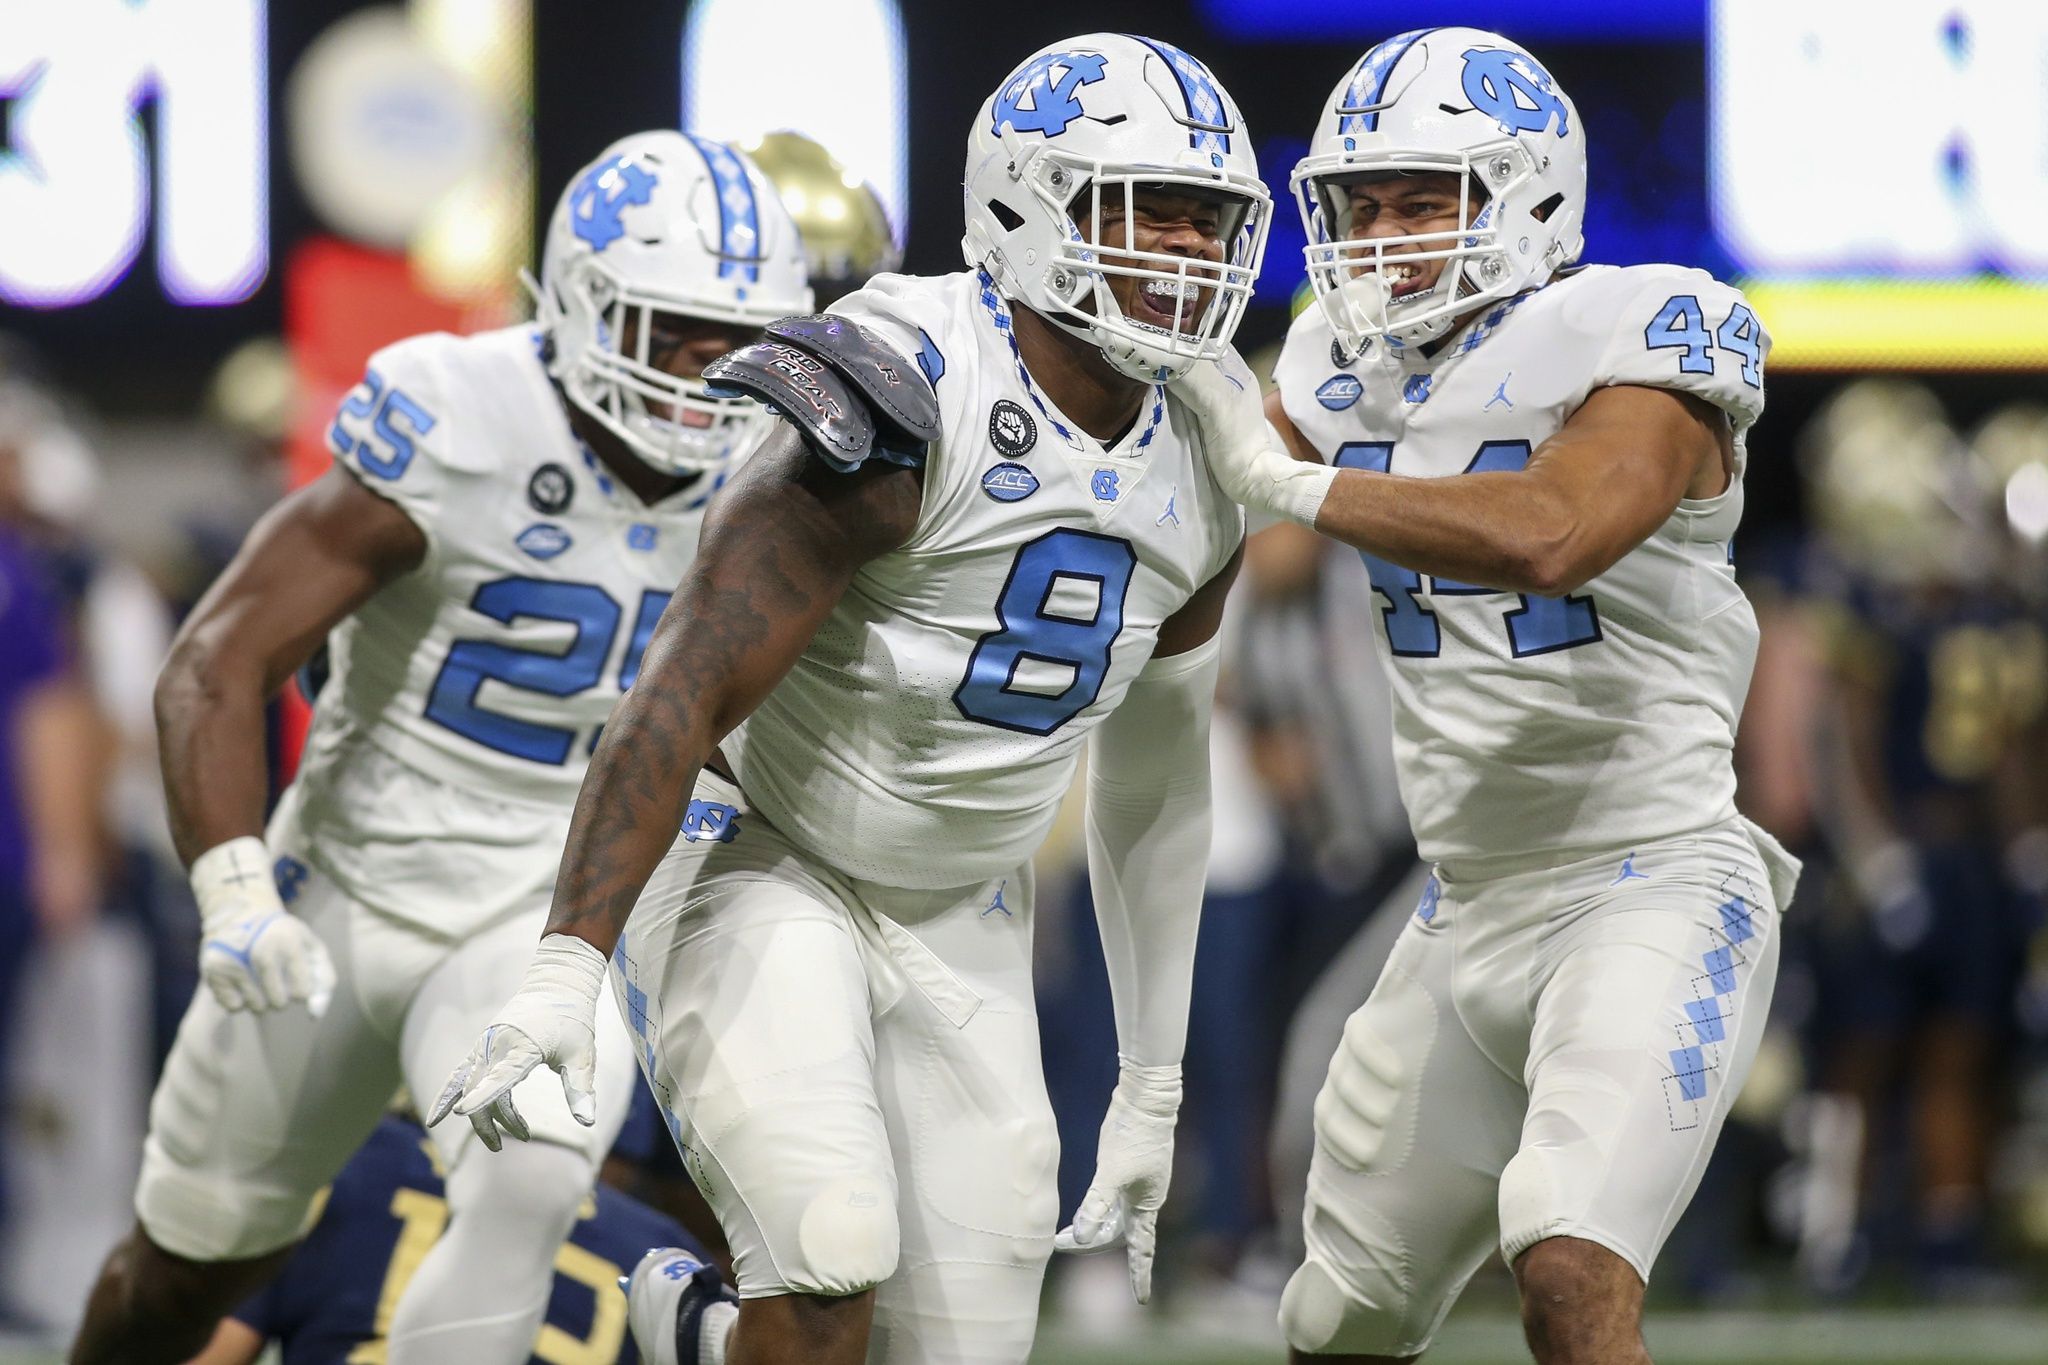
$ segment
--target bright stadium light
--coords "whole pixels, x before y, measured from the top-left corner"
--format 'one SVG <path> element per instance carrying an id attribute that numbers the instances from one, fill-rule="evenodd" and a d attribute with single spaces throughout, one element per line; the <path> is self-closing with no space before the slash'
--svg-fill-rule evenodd
<path id="1" fill-rule="evenodd" d="M 899 247 L 907 233 L 907 129 L 904 32 L 898 0 L 791 0 L 768 6 L 756 0 L 701 0 L 691 7 L 683 38 L 682 117 L 685 129 L 720 140 L 746 142 L 783 128 L 809 136 L 875 189 L 887 210 Z M 774 80 L 762 80 L 760 54 L 772 53 Z"/>
<path id="2" fill-rule="evenodd" d="M 1714 0 L 1709 37 L 1710 184 L 1714 231 L 1744 277 L 1745 292 L 1776 338 L 1771 362 L 1780 369 L 1882 367 L 1941 369 L 2048 365 L 2048 88 L 2041 79 L 2042 53 L 2048 53 L 2048 5 L 2022 0 Z"/>
<path id="3" fill-rule="evenodd" d="M 1859 271 L 1958 276 L 1987 267 L 2009 274 L 2048 273 L 2048 104 L 2043 103 L 2040 62 L 2048 47 L 2048 9 L 2035 0 L 1894 0 L 1877 7 L 1860 0 L 1718 0 L 1712 14 L 1710 77 L 1713 203 L 1717 230 L 1740 264 L 1751 270 L 1832 273 Z"/>
<path id="4" fill-rule="evenodd" d="M 147 228 L 152 179 L 142 125 L 142 107 L 153 103 L 156 117 L 158 273 L 167 296 L 180 303 L 224 305 L 248 297 L 268 269 L 265 0 L 0 0 L 0 98 L 8 101 L 8 143 L 0 149 L 0 299 L 48 309 L 89 301 L 113 285 L 132 266 Z"/>

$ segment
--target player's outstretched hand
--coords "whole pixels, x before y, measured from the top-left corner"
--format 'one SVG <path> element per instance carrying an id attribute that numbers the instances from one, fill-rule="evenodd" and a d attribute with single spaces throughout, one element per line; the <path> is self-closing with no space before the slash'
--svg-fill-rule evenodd
<path id="1" fill-rule="evenodd" d="M 595 1124 L 595 1011 L 606 968 L 606 957 L 583 939 L 554 932 L 542 939 L 522 984 L 449 1079 L 427 1118 L 431 1127 L 453 1112 L 467 1117 L 485 1146 L 494 1153 L 502 1148 L 502 1132 L 526 1142 L 530 1133 L 512 1098 L 512 1090 L 542 1062 L 560 1075 L 571 1115 L 585 1127 Z"/>
<path id="2" fill-rule="evenodd" d="M 194 860 L 190 878 L 202 919 L 201 976 L 221 1006 L 230 1011 L 280 1010 L 302 999 L 315 1019 L 325 1013 L 337 980 L 329 951 L 308 924 L 287 912 L 277 889 L 268 852 L 260 838 L 244 836 L 220 844 Z"/>
<path id="3" fill-rule="evenodd" d="M 1149 1303 L 1158 1213 L 1165 1200 L 1171 1176 L 1174 1129 L 1182 1092 L 1180 1067 L 1139 1067 L 1124 1062 L 1100 1132 L 1096 1173 L 1070 1225 L 1056 1234 L 1055 1249 L 1068 1252 L 1092 1252 L 1126 1242 L 1130 1278 L 1135 1298 L 1140 1304 Z"/>
<path id="4" fill-rule="evenodd" d="M 1233 351 L 1217 362 L 1201 361 L 1170 385 L 1173 394 L 1193 413 L 1200 431 L 1203 456 L 1219 485 L 1228 496 L 1254 511 L 1265 512 L 1311 527 L 1336 472 L 1327 466 L 1296 461 L 1288 453 L 1284 442 L 1267 420 L 1259 386 L 1244 362 Z"/>

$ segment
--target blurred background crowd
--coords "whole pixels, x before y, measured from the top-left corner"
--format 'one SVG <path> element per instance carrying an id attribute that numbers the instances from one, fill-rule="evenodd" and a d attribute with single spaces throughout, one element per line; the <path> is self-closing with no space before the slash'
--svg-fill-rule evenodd
<path id="1" fill-rule="evenodd" d="M 2048 166 L 2048 13 L 2027 0 L 1862 5 L 1836 0 L 1312 3 L 1308 0 L 1054 0 L 966 25 L 949 0 L 674 0 L 598 8 L 553 0 L 294 0 L 0 0 L 0 1258 L 0 1320 L 29 1333 L 65 1329 L 105 1248 L 125 1229 L 149 1086 L 196 980 L 197 919 L 166 836 L 150 692 L 171 632 L 266 506 L 325 463 L 320 434 L 372 348 L 423 329 L 475 330 L 518 315 L 537 222 L 572 169 L 626 131 L 677 124 L 743 142 L 795 128 L 826 150 L 781 143 L 791 208 L 834 274 L 957 269 L 959 162 L 970 112 L 1019 57 L 1061 34 L 1112 26 L 1172 40 L 1207 60 L 1243 107 L 1278 201 L 1326 90 L 1372 42 L 1423 22 L 1495 26 L 1534 50 L 1577 101 L 1592 146 L 1588 260 L 1695 264 L 1744 284 L 1775 340 L 1736 564 L 1764 628 L 1738 754 L 1744 808 L 1806 860 L 1770 1038 L 1693 1209 L 1660 1268 L 1660 1301 L 2038 1301 L 2048 1251 Z M 1295 1258 L 1312 1101 L 1345 1016 L 1362 1000 L 1421 883 L 1392 775 L 1384 685 L 1368 630 L 1378 604 L 1356 554 L 1284 526 L 1255 537 L 1231 611 L 1229 669 L 1215 743 L 1217 822 L 1163 1289 L 1169 1312 L 1263 1327 Z M 1067 829 L 1046 849 L 1038 949 L 1048 1077 L 1064 1128 L 1063 1207 L 1078 1200 L 1116 1053 L 1077 841 Z M 1302 285 L 1299 227 L 1283 201 L 1242 348 L 1264 372 Z M 1118 1261 L 1061 1266 L 1050 1311 L 1101 1326 L 1131 1314 Z M 271 716 L 279 784 L 289 776 L 305 709 L 288 693 Z"/>

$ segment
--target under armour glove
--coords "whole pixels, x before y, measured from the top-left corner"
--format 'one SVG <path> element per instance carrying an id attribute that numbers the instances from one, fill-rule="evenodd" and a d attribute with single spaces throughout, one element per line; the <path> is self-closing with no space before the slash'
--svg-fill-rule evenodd
<path id="1" fill-rule="evenodd" d="M 588 1127 L 595 1123 L 595 1014 L 606 971 L 607 959 L 596 947 L 572 935 L 551 932 L 542 939 L 520 987 L 450 1077 L 427 1119 L 431 1127 L 453 1112 L 466 1116 L 488 1150 L 500 1151 L 503 1132 L 525 1142 L 531 1133 L 511 1098 L 514 1087 L 543 1062 L 560 1075 L 570 1111 L 576 1121 Z"/>
<path id="2" fill-rule="evenodd" d="M 311 928 L 286 910 L 276 888 L 270 856 L 261 839 L 244 835 L 215 846 L 193 862 L 190 879 L 202 921 L 201 976 L 221 1006 L 230 1011 L 278 1011 L 302 999 L 315 1019 L 326 1012 L 337 976 L 328 950 Z"/>
<path id="3" fill-rule="evenodd" d="M 1311 527 L 1338 471 L 1329 466 L 1295 460 L 1265 416 L 1260 390 L 1248 368 L 1233 354 L 1224 361 L 1198 363 L 1170 385 L 1172 393 L 1191 410 L 1199 428 L 1204 459 L 1225 494 L 1253 511 L 1262 511 Z"/>
<path id="4" fill-rule="evenodd" d="M 1067 1252 L 1091 1252 L 1113 1247 L 1120 1239 L 1126 1242 L 1131 1285 L 1138 1303 L 1150 1302 L 1158 1213 L 1164 1202 L 1171 1178 L 1174 1127 L 1183 1092 L 1180 1066 L 1138 1067 L 1120 1059 L 1119 1078 L 1099 1134 L 1096 1173 L 1069 1226 L 1056 1235 L 1055 1248 Z"/>

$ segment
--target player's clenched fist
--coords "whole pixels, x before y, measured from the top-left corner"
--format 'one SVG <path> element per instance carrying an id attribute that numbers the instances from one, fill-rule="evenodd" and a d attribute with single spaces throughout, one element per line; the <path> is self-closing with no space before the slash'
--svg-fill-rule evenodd
<path id="1" fill-rule="evenodd" d="M 434 1105 L 427 1123 L 435 1126 L 452 1111 L 467 1117 L 485 1146 L 494 1153 L 502 1147 L 501 1131 L 525 1142 L 530 1133 L 512 1098 L 512 1090 L 543 1061 L 561 1077 L 571 1115 L 585 1127 L 595 1124 L 595 1011 L 606 968 L 606 957 L 583 939 L 555 932 L 542 939 L 522 984 L 453 1073 Z"/>

